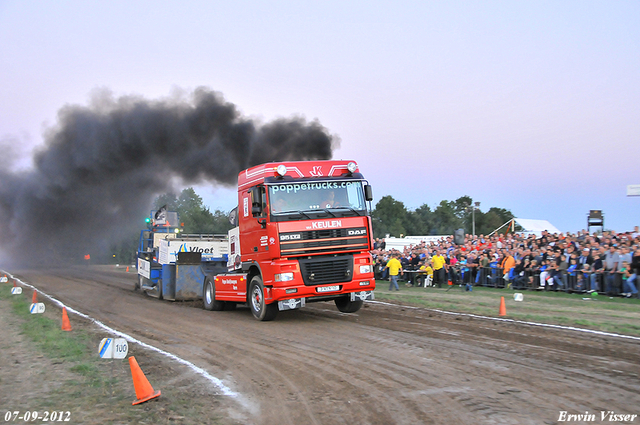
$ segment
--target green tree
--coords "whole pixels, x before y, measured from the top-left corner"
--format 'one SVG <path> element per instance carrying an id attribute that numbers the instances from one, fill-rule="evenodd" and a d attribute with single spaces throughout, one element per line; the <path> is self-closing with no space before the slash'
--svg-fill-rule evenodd
<path id="1" fill-rule="evenodd" d="M 409 235 L 430 235 L 434 234 L 434 214 L 430 207 L 425 203 L 414 211 L 410 211 L 408 214 L 408 221 L 409 221 L 407 230 Z"/>
<path id="2" fill-rule="evenodd" d="M 396 237 L 407 234 L 408 211 L 402 202 L 396 201 L 392 196 L 388 195 L 380 199 L 372 213 L 373 232 L 376 237 L 385 237 L 386 233 Z"/>
<path id="3" fill-rule="evenodd" d="M 514 218 L 514 216 L 511 211 L 503 208 L 491 207 L 485 214 L 476 209 L 476 234 L 481 234 L 488 235 L 510 220 Z M 499 233 L 507 233 L 511 231 L 511 226 L 506 226 L 499 230 Z M 516 226 L 516 231 L 522 230 L 520 226 Z"/>
<path id="4" fill-rule="evenodd" d="M 461 227 L 463 220 L 456 215 L 457 207 L 455 202 L 442 200 L 438 206 L 434 211 L 434 234 L 443 235 L 452 234 L 457 229 Z"/>
<path id="5" fill-rule="evenodd" d="M 174 193 L 169 193 L 161 195 L 155 200 L 154 204 L 156 209 L 166 205 L 167 211 L 176 211 L 183 226 L 183 233 L 202 234 L 226 234 L 232 226 L 229 222 L 226 213 L 217 209 L 212 213 L 208 207 L 204 206 L 202 199 L 191 186 L 183 190 L 177 198 Z"/>
<path id="6" fill-rule="evenodd" d="M 426 203 L 413 211 L 407 210 L 402 202 L 396 200 L 390 196 L 383 197 L 377 204 L 372 214 L 374 233 L 375 237 L 382 237 L 387 234 L 394 236 L 404 235 L 448 235 L 463 227 L 466 233 L 471 234 L 473 226 L 473 199 L 465 195 L 453 201 L 442 200 L 435 209 L 431 209 Z M 510 210 L 494 207 L 484 213 L 479 209 L 475 208 L 475 226 L 477 235 L 482 234 L 487 235 L 506 222 L 514 217 Z M 505 227 L 500 232 L 505 233 L 510 230 Z M 517 225 L 516 231 L 521 230 Z"/>

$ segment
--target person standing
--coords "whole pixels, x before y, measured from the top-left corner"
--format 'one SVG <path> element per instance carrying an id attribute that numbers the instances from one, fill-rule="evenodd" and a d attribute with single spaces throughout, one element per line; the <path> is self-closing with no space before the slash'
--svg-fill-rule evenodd
<path id="1" fill-rule="evenodd" d="M 634 254 L 632 258 L 632 261 L 630 265 L 630 271 L 631 275 L 629 276 L 628 283 L 633 284 L 635 288 L 636 283 L 638 274 L 639 276 L 640 270 L 640 249 L 637 249 Z"/>
<path id="2" fill-rule="evenodd" d="M 515 259 L 511 255 L 507 249 L 503 249 L 503 257 L 500 263 L 499 267 L 503 269 L 503 281 L 505 282 L 505 286 L 507 286 L 511 283 L 510 280 L 510 274 L 511 270 L 515 268 Z"/>
<path id="3" fill-rule="evenodd" d="M 431 258 L 434 274 L 434 286 L 437 284 L 440 289 L 446 278 L 445 268 L 446 260 L 442 254 L 440 250 L 436 250 L 436 254 Z"/>
<path id="4" fill-rule="evenodd" d="M 628 298 L 633 296 L 635 299 L 638 295 L 638 291 L 635 286 L 633 282 L 629 279 L 631 275 L 628 261 L 623 261 L 619 271 L 621 275 L 622 281 L 622 286 L 624 293 L 620 294 Z"/>
<path id="5" fill-rule="evenodd" d="M 603 282 L 600 289 L 604 291 L 604 283 L 603 278 L 604 274 L 604 263 L 602 260 L 598 251 L 595 251 L 593 264 L 591 268 L 591 273 L 590 277 L 591 283 L 591 288 L 588 292 L 592 293 L 598 291 L 599 287 L 598 281 Z"/>
<path id="6" fill-rule="evenodd" d="M 618 293 L 615 280 L 617 271 L 620 264 L 619 254 L 617 251 L 615 246 L 611 244 L 605 256 L 604 262 L 606 277 L 605 279 L 606 283 L 606 291 L 608 295 L 616 295 Z"/>
<path id="7" fill-rule="evenodd" d="M 399 286 L 397 281 L 399 273 L 403 275 L 402 266 L 399 260 L 397 259 L 398 255 L 394 254 L 387 263 L 385 267 L 389 269 L 390 284 L 389 291 L 393 291 L 394 286 L 396 291 L 399 291 Z"/>

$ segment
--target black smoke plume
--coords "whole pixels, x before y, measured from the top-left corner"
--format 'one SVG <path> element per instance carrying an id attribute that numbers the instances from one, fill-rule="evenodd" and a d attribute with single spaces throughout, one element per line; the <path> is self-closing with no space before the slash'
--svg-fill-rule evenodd
<path id="1" fill-rule="evenodd" d="M 59 112 L 57 125 L 44 133 L 45 146 L 33 157 L 34 168 L 25 172 L 9 171 L 9 166 L 0 167 L 0 249 L 13 260 L 26 264 L 49 263 L 79 259 L 85 254 L 105 250 L 125 236 L 135 234 L 149 210 L 153 199 L 159 194 L 172 190 L 176 180 L 189 184 L 206 182 L 233 187 L 241 170 L 264 162 L 283 160 L 330 159 L 337 140 L 317 121 L 310 122 L 298 117 L 261 123 L 243 116 L 234 105 L 224 100 L 221 94 L 206 88 L 200 88 L 180 99 L 154 101 L 132 96 L 115 98 L 108 92 L 96 93 L 88 106 L 65 106 Z M 0 146 L 5 153 L 13 146 Z M 10 145 L 16 141 L 5 140 L 3 145 Z"/>

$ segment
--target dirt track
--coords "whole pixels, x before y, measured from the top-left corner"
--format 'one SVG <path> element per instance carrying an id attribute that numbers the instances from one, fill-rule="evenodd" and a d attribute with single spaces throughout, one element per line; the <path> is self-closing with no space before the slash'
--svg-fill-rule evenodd
<path id="1" fill-rule="evenodd" d="M 241 395 L 238 399 L 229 397 L 226 408 L 231 416 L 256 424 L 378 424 L 557 423 L 560 410 L 572 414 L 595 413 L 600 424 L 600 411 L 640 414 L 640 343 L 636 341 L 464 317 L 455 318 L 425 310 L 369 302 L 358 314 L 340 314 L 332 303 L 309 304 L 303 310 L 281 313 L 274 322 L 256 322 L 247 308 L 241 307 L 231 312 L 208 312 L 201 309 L 199 303 L 172 303 L 155 300 L 133 291 L 134 273 L 111 267 L 79 268 L 16 272 L 19 277 L 70 306 L 136 338 L 188 360 L 224 381 L 227 386 Z"/>

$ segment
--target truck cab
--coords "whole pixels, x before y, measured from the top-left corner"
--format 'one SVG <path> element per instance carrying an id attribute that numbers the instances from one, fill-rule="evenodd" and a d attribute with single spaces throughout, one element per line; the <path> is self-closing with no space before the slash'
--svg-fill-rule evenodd
<path id="1" fill-rule="evenodd" d="M 359 171 L 355 161 L 331 161 L 276 162 L 259 165 L 240 172 L 238 180 L 238 208 L 232 213 L 236 227 L 229 232 L 228 274 L 211 277 L 210 287 L 205 286 L 205 308 L 222 309 L 224 302 L 247 302 L 254 316 L 260 320 L 272 320 L 278 311 L 301 308 L 308 302 L 334 300 L 338 309 L 344 312 L 356 312 L 365 300 L 372 299 L 375 286 L 371 253 L 373 246 L 368 202 L 372 200 L 371 188 Z"/>

